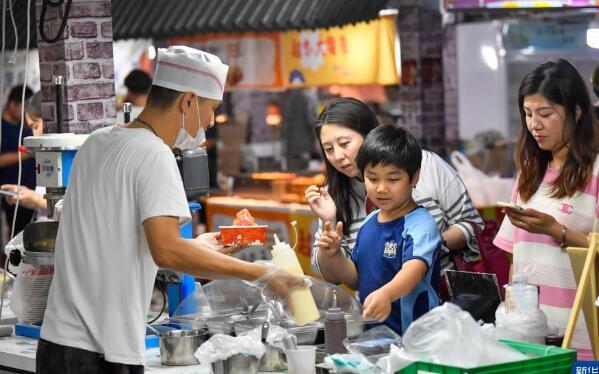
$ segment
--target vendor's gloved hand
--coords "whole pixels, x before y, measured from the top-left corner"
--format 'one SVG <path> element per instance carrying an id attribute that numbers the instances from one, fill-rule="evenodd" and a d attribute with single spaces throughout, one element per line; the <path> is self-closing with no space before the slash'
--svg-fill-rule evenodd
<path id="1" fill-rule="evenodd" d="M 296 288 L 309 287 L 310 283 L 307 279 L 300 277 L 274 266 L 270 266 L 261 277 L 254 281 L 254 283 L 262 292 L 265 297 L 281 302 L 285 305 L 289 306 L 289 296 L 291 291 Z"/>
<path id="2" fill-rule="evenodd" d="M 193 240 L 198 244 L 206 248 L 217 251 L 224 254 L 229 255 L 235 254 L 246 247 L 234 246 L 225 246 L 222 241 L 220 232 L 209 232 L 200 235 Z"/>

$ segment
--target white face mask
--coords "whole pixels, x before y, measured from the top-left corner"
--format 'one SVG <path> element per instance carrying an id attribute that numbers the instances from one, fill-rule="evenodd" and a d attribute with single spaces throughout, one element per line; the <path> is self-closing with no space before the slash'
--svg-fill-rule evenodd
<path id="1" fill-rule="evenodd" d="M 182 113 L 181 127 L 176 138 L 174 147 L 183 150 L 189 150 L 198 148 L 205 140 L 205 133 L 204 129 L 201 124 L 199 106 L 197 99 L 196 100 L 196 105 L 198 117 L 198 130 L 194 139 L 186 130 L 184 126 L 185 122 L 185 113 Z"/>

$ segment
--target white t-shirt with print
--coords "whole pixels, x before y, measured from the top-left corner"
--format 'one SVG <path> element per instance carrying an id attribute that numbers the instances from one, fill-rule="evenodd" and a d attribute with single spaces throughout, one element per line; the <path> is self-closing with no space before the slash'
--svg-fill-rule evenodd
<path id="1" fill-rule="evenodd" d="M 145 353 L 145 325 L 157 269 L 150 252 L 142 223 L 149 218 L 159 216 L 178 216 L 181 222 L 190 221 L 190 214 L 181 178 L 171 149 L 150 131 L 139 128 L 133 129 L 114 126 L 93 132 L 76 155 L 62 210 L 55 252 L 55 275 L 50 289 L 47 308 L 41 332 L 43 339 L 59 344 L 101 353 L 107 361 L 133 365 L 143 365 Z"/>

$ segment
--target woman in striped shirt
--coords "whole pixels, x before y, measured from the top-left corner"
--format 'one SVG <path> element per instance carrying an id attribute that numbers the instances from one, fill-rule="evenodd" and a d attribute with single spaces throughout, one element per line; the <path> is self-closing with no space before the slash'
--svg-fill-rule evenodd
<path id="1" fill-rule="evenodd" d="M 316 128 L 316 132 L 325 160 L 327 175 L 327 187 L 309 186 L 304 193 L 313 212 L 320 217 L 319 226 L 312 249 L 312 264 L 315 271 L 320 273 L 318 262 L 319 253 L 318 246 L 323 222 L 343 222 L 344 236 L 340 246 L 348 256 L 353 249 L 358 231 L 369 209 L 362 175 L 356 165 L 355 158 L 362 143 L 367 134 L 378 125 L 377 118 L 367 105 L 353 98 L 336 98 L 320 114 Z M 484 223 L 474 207 L 463 183 L 454 170 L 437 155 L 431 152 L 423 151 L 419 181 L 413 192 L 413 197 L 417 204 L 424 206 L 435 219 L 445 242 L 441 258 L 441 266 L 442 270 L 454 268 L 451 251 L 459 251 L 466 262 L 478 261 L 480 254 L 474 231 L 475 227 L 481 231 L 484 227 Z M 328 274 L 321 274 L 325 280 Z"/>
<path id="2" fill-rule="evenodd" d="M 560 59 L 542 64 L 524 77 L 519 90 L 519 109 L 521 117 L 521 127 L 516 150 L 516 161 L 519 172 L 511 200 L 525 208 L 522 212 L 512 209 L 505 209 L 506 216 L 494 242 L 497 246 L 513 254 L 513 274 L 521 272 L 530 264 L 534 264 L 535 271 L 529 276 L 528 281 L 540 287 L 539 302 L 549 321 L 559 326 L 562 334 L 566 327 L 577 288 L 568 254 L 563 248 L 569 246 L 588 247 L 587 233 L 599 230 L 599 132 L 595 121 L 588 92 L 583 79 L 569 62 Z M 571 345 L 578 350 L 578 359 L 592 359 L 588 331 L 581 313 Z"/>

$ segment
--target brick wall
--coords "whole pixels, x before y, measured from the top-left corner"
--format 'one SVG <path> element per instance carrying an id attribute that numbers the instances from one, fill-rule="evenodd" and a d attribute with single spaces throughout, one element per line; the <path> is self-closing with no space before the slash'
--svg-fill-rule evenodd
<path id="1" fill-rule="evenodd" d="M 47 132 L 55 132 L 57 128 L 55 117 L 55 96 L 52 75 L 61 75 L 65 76 L 64 97 L 64 119 L 63 130 L 78 133 L 85 133 L 94 129 L 114 124 L 116 116 L 115 111 L 114 64 L 113 65 L 111 0 L 73 0 L 66 27 L 62 36 L 56 43 L 50 44 L 43 42 L 38 30 L 38 42 L 41 84 L 42 88 L 42 111 Z M 63 8 L 48 7 L 44 24 L 46 35 L 50 38 L 57 34 L 63 17 Z M 40 21 L 41 7 L 41 0 L 36 0 L 38 25 Z"/>
<path id="2" fill-rule="evenodd" d="M 436 11 L 425 9 L 421 7 L 412 7 L 408 8 L 400 7 L 397 22 L 401 45 L 402 83 L 400 87 L 400 100 L 404 116 L 405 126 L 422 142 L 423 146 L 441 155 L 446 154 L 445 104 L 444 100 L 443 75 L 443 33 L 440 14 Z"/>
<path id="3" fill-rule="evenodd" d="M 458 69 L 457 66 L 457 51 L 455 35 L 455 25 L 450 25 L 445 28 L 443 48 L 443 69 L 444 87 L 445 109 L 445 122 L 446 126 L 445 130 L 446 138 L 451 148 L 454 148 L 459 141 L 458 91 L 457 76 Z"/>

